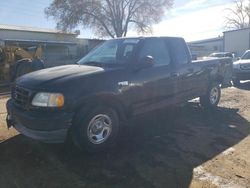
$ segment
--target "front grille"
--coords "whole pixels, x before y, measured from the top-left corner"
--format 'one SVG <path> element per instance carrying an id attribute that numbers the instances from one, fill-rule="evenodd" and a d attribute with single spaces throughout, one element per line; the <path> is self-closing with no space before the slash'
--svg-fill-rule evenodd
<path id="1" fill-rule="evenodd" d="M 244 64 L 240 66 L 242 68 L 240 69 L 246 70 L 250 70 L 250 64 Z"/>
<path id="2" fill-rule="evenodd" d="M 12 91 L 12 97 L 14 100 L 15 105 L 16 105 L 24 109 L 27 109 L 29 104 L 30 92 L 29 90 L 18 86 L 15 86 Z"/>

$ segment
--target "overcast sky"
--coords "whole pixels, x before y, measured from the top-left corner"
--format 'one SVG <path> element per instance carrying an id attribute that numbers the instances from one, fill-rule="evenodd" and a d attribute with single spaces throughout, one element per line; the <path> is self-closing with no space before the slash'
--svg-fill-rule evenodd
<path id="1" fill-rule="evenodd" d="M 199 0 L 185 1 L 177 0 L 176 5 L 166 16 L 165 20 L 158 24 L 154 26 L 154 35 L 160 35 L 181 36 L 185 38 L 185 39 L 189 41 L 209 38 L 214 37 L 220 36 L 225 29 L 224 26 L 225 18 L 228 13 L 225 9 L 232 6 L 232 0 Z"/>
<path id="2" fill-rule="evenodd" d="M 232 0 L 176 0 L 173 8 L 167 13 L 162 22 L 158 24 L 153 27 L 154 32 L 153 35 L 162 36 L 179 36 L 184 37 L 187 41 L 191 41 L 215 37 L 221 35 L 224 30 L 224 21 L 226 14 L 225 9 L 232 5 Z M 44 8 L 48 6 L 52 0 L 37 0 L 33 1 L 27 0 L 0 0 L 0 24 L 19 25 L 38 27 L 47 28 L 56 28 L 56 23 L 51 19 L 47 19 L 44 14 Z M 91 31 L 87 30 L 81 30 L 81 37 L 88 37 L 95 38 Z M 136 36 L 136 32 L 129 32 L 129 36 Z"/>

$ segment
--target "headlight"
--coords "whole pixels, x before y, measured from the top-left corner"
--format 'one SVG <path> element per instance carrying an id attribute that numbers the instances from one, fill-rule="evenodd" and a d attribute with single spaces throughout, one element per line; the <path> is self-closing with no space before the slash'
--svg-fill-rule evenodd
<path id="1" fill-rule="evenodd" d="M 64 96 L 62 94 L 58 93 L 49 93 L 39 92 L 41 93 L 37 93 L 34 97 L 32 101 L 32 105 L 34 106 L 41 107 L 62 107 L 64 104 Z"/>

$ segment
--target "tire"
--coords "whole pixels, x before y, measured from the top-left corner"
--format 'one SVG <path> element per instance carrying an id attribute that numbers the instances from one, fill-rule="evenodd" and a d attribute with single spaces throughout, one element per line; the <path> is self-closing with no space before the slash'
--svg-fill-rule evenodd
<path id="1" fill-rule="evenodd" d="M 44 63 L 42 60 L 38 59 L 34 59 L 32 62 L 32 71 L 35 71 L 40 70 L 45 68 Z"/>
<path id="2" fill-rule="evenodd" d="M 240 80 L 237 78 L 235 78 L 231 81 L 233 81 L 233 85 L 235 86 L 239 86 L 240 84 Z"/>
<path id="3" fill-rule="evenodd" d="M 15 78 L 17 78 L 32 71 L 32 67 L 30 62 L 26 61 L 28 62 L 23 62 L 18 65 L 17 66 L 15 76 Z"/>
<path id="4" fill-rule="evenodd" d="M 86 113 L 85 109 L 80 110 L 76 117 L 72 127 L 71 133 L 73 141 L 81 150 L 85 150 L 89 152 L 98 152 L 114 146 L 117 136 L 119 129 L 119 120 L 117 112 L 113 108 L 107 107 L 95 107 L 90 111 Z"/>
<path id="5" fill-rule="evenodd" d="M 214 83 L 210 85 L 205 95 L 200 97 L 200 102 L 201 106 L 203 106 L 205 108 L 213 108 L 217 107 L 218 104 L 221 96 L 221 89 L 219 85 L 220 84 Z"/>

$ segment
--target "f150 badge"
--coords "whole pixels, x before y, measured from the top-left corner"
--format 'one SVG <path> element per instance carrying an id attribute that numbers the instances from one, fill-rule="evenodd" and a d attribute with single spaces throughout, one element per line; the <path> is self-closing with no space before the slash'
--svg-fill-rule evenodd
<path id="1" fill-rule="evenodd" d="M 128 81 L 121 81 L 123 82 L 118 82 L 119 90 L 121 91 L 125 91 L 134 87 L 141 87 L 144 85 L 140 83 L 132 83 Z"/>

